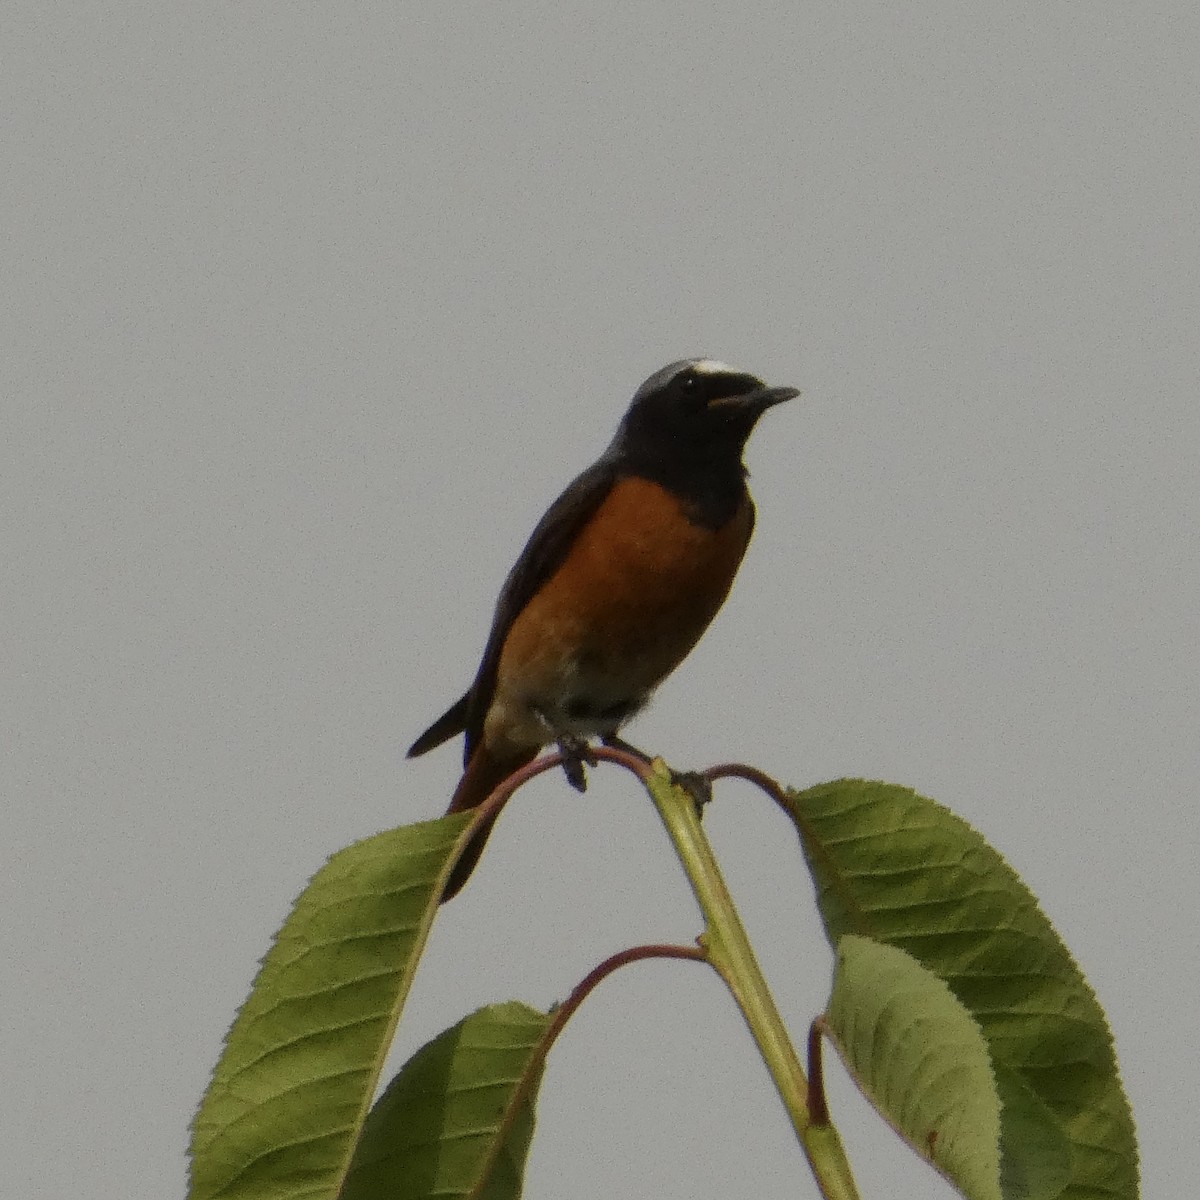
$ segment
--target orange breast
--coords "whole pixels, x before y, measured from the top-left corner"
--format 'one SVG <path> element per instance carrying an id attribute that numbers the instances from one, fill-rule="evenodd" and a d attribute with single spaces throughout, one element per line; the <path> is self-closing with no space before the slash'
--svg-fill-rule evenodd
<path id="1" fill-rule="evenodd" d="M 496 702 L 516 719 L 516 709 L 531 705 L 557 712 L 572 696 L 587 695 L 597 707 L 619 703 L 649 692 L 676 667 L 700 638 L 727 596 L 749 540 L 755 518 L 748 494 L 731 520 L 716 530 L 692 523 L 679 501 L 661 486 L 637 477 L 620 480 L 577 539 L 568 556 L 515 620 L 506 639 L 499 663 Z"/>

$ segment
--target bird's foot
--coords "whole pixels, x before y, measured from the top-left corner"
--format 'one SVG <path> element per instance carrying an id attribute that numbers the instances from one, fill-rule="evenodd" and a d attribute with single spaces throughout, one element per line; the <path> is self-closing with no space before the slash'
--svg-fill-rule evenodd
<path id="1" fill-rule="evenodd" d="M 599 762 L 587 739 L 574 735 L 567 734 L 557 737 L 557 745 L 562 757 L 562 765 L 567 779 L 572 788 L 582 793 L 586 791 L 587 785 L 585 765 L 594 766 Z"/>

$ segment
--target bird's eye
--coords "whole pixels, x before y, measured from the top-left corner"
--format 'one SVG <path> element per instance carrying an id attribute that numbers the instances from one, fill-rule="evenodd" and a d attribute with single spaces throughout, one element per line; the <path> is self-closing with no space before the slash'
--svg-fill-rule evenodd
<path id="1" fill-rule="evenodd" d="M 694 393 L 699 385 L 698 375 L 692 371 L 687 371 L 681 376 L 680 383 L 681 389 L 686 393 Z"/>

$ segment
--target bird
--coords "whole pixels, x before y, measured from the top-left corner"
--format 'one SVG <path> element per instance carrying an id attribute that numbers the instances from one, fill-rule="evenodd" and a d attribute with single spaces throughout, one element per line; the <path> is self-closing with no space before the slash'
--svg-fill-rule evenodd
<path id="1" fill-rule="evenodd" d="M 464 770 L 447 811 L 454 814 L 477 808 L 503 780 L 553 744 L 560 748 L 569 783 L 582 791 L 590 737 L 633 750 L 618 734 L 700 639 L 726 599 L 751 538 L 756 512 L 746 484 L 745 445 L 763 412 L 800 394 L 795 387 L 769 387 L 758 377 L 703 356 L 671 362 L 641 383 L 604 453 L 568 485 L 537 524 L 501 588 L 478 670 L 468 690 L 412 744 L 406 755 L 412 759 L 464 733 Z M 442 903 L 461 891 L 483 851 L 492 823 L 487 822 L 465 847 L 442 890 Z"/>

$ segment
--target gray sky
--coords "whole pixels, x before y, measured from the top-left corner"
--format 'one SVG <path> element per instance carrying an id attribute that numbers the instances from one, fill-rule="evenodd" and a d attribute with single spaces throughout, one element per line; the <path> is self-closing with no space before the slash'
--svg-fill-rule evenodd
<path id="1" fill-rule="evenodd" d="M 14 1196 L 160 1198 L 182 1191 L 186 1126 L 270 935 L 324 856 L 355 838 L 442 811 L 457 776 L 454 750 L 406 764 L 402 749 L 470 680 L 498 584 L 544 506 L 604 445 L 637 383 L 669 359 L 707 353 L 805 392 L 768 416 L 749 447 L 760 525 L 734 594 L 713 629 L 629 735 L 681 766 L 739 757 L 799 786 L 850 773 L 908 784 L 952 806 L 1003 851 L 1041 897 L 1108 1010 L 1141 1134 L 1147 1197 L 1190 1196 L 1196 1179 L 1197 648 L 1200 268 L 1196 165 L 1200 23 L 1194 4 L 877 3 L 50 6 L 20 1 L 6 22 L 3 72 L 3 623 L 4 836 L 0 1155 Z M 527 1180 L 530 1198 L 786 1196 L 815 1194 L 766 1075 L 714 975 L 675 963 L 631 968 L 597 993 L 552 1058 Z M 693 938 L 699 921 L 649 805 L 619 773 L 603 773 L 583 800 L 552 778 L 512 805 L 471 888 L 441 916 L 401 1034 L 397 1060 L 477 1004 L 514 997 L 545 1007 L 602 957 L 634 941 Z M 793 838 L 751 789 L 724 785 L 707 822 L 797 1038 L 826 996 L 830 963 Z M 948 1196 L 839 1080 L 833 1100 L 865 1196 Z"/>

